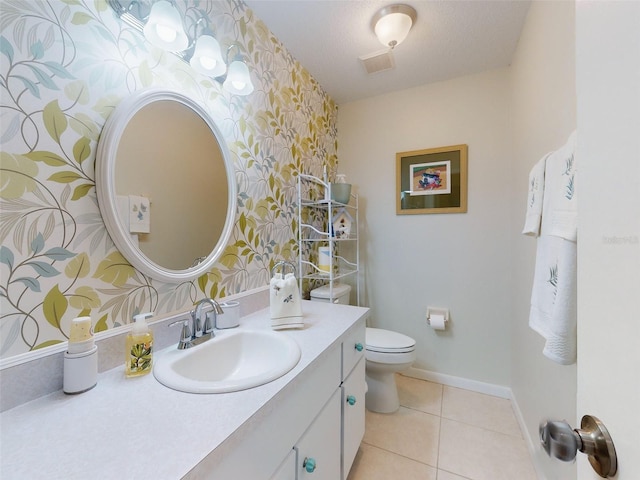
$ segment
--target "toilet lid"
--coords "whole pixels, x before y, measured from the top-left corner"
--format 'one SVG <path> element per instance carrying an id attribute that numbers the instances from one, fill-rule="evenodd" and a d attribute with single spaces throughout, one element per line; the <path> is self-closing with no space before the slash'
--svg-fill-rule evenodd
<path id="1" fill-rule="evenodd" d="M 374 328 L 366 328 L 366 350 L 385 353 L 403 353 L 413 351 L 415 347 L 415 340 L 407 336 L 400 333 L 382 329 Z"/>

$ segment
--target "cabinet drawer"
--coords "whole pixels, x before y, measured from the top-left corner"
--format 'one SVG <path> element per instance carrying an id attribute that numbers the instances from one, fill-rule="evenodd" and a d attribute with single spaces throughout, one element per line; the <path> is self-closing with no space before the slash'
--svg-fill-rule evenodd
<path id="1" fill-rule="evenodd" d="M 340 440 L 341 430 L 341 393 L 339 387 L 305 433 L 300 439 L 296 447 L 297 453 L 297 480 L 307 479 L 312 480 L 335 480 L 340 478 L 340 473 L 341 444 Z"/>
<path id="2" fill-rule="evenodd" d="M 349 374 L 359 360 L 365 356 L 366 339 L 365 336 L 365 324 L 362 320 L 358 325 L 354 327 L 352 331 L 347 335 L 342 343 L 342 375 L 341 379 L 344 380 Z"/>
<path id="3" fill-rule="evenodd" d="M 343 479 L 346 479 L 356 455 L 365 431 L 365 396 L 366 392 L 365 367 L 365 359 L 361 358 L 342 385 L 343 395 L 342 403 L 343 415 L 343 429 L 342 433 L 343 455 Z"/>

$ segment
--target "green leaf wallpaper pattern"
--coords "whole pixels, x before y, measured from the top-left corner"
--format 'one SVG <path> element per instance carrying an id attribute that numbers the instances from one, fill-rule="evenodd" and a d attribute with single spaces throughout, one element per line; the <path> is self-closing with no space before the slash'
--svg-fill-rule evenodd
<path id="1" fill-rule="evenodd" d="M 160 314 L 187 309 L 202 296 L 220 297 L 268 285 L 271 267 L 278 261 L 296 259 L 296 178 L 298 171 L 320 175 L 325 164 L 333 172 L 337 164 L 336 127 L 337 107 L 317 83 L 240 0 L 209 1 L 177 0 L 179 9 L 196 7 L 207 11 L 221 45 L 237 44 L 249 65 L 256 90 L 248 97 L 231 97 L 213 80 L 196 74 L 188 64 L 147 44 L 138 33 L 117 20 L 105 0 L 3 0 L 0 4 L 0 116 L 2 120 L 0 162 L 0 353 L 1 359 L 66 341 L 72 318 L 91 314 L 96 332 L 131 323 L 133 315 L 147 310 Z M 223 133 L 234 163 L 238 192 L 238 211 L 231 239 L 214 269 L 192 282 L 167 284 L 150 279 L 130 265 L 115 248 L 100 217 L 95 188 L 96 147 L 103 125 L 118 103 L 133 92 L 150 86 L 170 88 L 193 98 L 208 111 Z"/>

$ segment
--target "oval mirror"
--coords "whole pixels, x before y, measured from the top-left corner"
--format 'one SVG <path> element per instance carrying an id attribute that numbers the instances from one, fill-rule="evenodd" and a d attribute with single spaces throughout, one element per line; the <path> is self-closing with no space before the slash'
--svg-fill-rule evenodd
<path id="1" fill-rule="evenodd" d="M 236 206 L 236 188 L 233 166 L 223 136 L 207 112 L 191 99 L 179 93 L 162 89 L 149 89 L 136 92 L 119 104 L 107 120 L 98 143 L 96 163 L 96 186 L 99 205 L 107 229 L 118 249 L 135 268 L 155 279 L 168 282 L 191 281 L 209 270 L 222 252 L 232 231 Z"/>

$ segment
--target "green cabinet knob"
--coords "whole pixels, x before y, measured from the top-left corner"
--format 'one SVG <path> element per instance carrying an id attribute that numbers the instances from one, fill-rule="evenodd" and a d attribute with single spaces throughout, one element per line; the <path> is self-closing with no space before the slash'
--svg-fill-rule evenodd
<path id="1" fill-rule="evenodd" d="M 361 352 L 363 350 L 363 346 L 362 343 L 359 342 L 355 344 L 355 349 L 359 352 Z"/>
<path id="2" fill-rule="evenodd" d="M 304 467 L 307 473 L 312 473 L 315 471 L 316 467 L 316 463 L 315 459 L 306 457 L 303 462 L 303 469 Z"/>
<path id="3" fill-rule="evenodd" d="M 352 395 L 348 395 L 346 399 L 347 403 L 352 406 L 355 405 L 356 401 L 356 400 L 355 396 Z"/>

